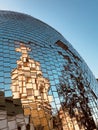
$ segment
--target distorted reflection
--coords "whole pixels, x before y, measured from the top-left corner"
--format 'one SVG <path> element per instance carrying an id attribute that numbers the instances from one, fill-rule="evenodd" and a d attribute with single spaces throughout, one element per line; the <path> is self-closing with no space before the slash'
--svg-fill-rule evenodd
<path id="1" fill-rule="evenodd" d="M 24 113 L 24 117 L 26 120 L 30 125 L 30 129 L 34 127 L 34 128 L 40 130 L 38 129 L 47 130 L 52 129 L 53 125 L 52 124 L 51 111 L 51 107 L 50 103 L 52 100 L 52 96 L 48 95 L 48 91 L 50 87 L 50 84 L 48 79 L 44 78 L 40 67 L 40 63 L 35 61 L 29 57 L 28 52 L 30 49 L 24 45 L 22 44 L 21 43 L 20 48 L 16 48 L 17 53 L 18 52 L 21 52 L 22 54 L 19 60 L 17 60 L 17 68 L 14 69 L 11 74 L 12 83 L 11 87 L 13 95 L 13 99 L 20 99 L 21 101 Z"/>
<path id="2" fill-rule="evenodd" d="M 62 68 L 58 68 L 57 61 L 55 66 L 50 63 L 52 67 L 49 66 L 49 62 L 42 64 L 34 59 L 30 57 L 29 52 L 32 50 L 24 44 L 19 42 L 19 48 L 15 47 L 16 53 L 20 53 L 20 57 L 17 61 L 12 61 L 16 66 L 11 72 L 11 79 L 8 72 L 5 73 L 5 79 L 3 79 L 7 82 L 5 85 L 5 91 L 9 89 L 9 85 L 12 92 L 12 97 L 10 96 L 5 97 L 3 91 L 0 91 L 0 130 L 56 130 L 96 130 L 96 119 L 98 113 L 97 108 L 97 96 L 90 87 L 90 83 L 87 78 L 84 78 L 82 74 L 82 69 L 78 65 L 78 61 L 80 62 L 79 57 L 72 53 L 69 48 L 59 41 L 59 42 L 55 43 L 61 48 L 62 48 L 69 53 L 57 51 L 58 55 L 62 56 L 66 63 Z M 44 71 L 48 76 L 50 78 L 46 78 L 43 72 Z M 44 67 L 43 71 L 41 67 L 42 65 Z M 46 61 L 48 61 L 47 56 L 46 57 Z M 11 80 L 11 85 L 9 84 Z M 9 94 L 9 90 L 8 92 L 7 96 Z M 74 56 L 75 62 L 73 59 Z M 54 67 L 57 66 L 57 69 Z"/>

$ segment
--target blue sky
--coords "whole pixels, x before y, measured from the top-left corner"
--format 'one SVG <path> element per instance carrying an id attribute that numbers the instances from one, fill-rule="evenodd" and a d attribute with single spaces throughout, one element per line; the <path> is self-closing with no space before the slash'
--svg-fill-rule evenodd
<path id="1" fill-rule="evenodd" d="M 98 52 L 98 0 L 0 0 L 0 9 L 3 10 L 10 10 L 25 13 L 30 15 L 43 21 L 51 26 L 60 32 L 73 46 L 79 53 L 84 59 L 92 71 L 96 78 L 98 78 L 98 58 L 97 60 Z"/>

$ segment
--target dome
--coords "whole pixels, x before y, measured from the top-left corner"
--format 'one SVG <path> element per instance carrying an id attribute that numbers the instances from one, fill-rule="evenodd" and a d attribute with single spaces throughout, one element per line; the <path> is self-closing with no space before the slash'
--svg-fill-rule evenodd
<path id="1" fill-rule="evenodd" d="M 87 65 L 83 59 L 67 40 L 57 31 L 53 28 L 45 23 L 31 16 L 25 14 L 9 11 L 0 11 L 0 130 L 6 129 L 10 130 L 14 129 L 15 130 L 21 129 L 22 130 L 81 130 L 97 130 L 98 126 L 98 82 L 95 78 Z"/>

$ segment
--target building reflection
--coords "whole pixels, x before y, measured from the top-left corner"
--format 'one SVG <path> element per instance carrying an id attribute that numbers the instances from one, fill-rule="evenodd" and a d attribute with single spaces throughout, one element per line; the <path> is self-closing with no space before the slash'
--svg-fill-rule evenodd
<path id="1" fill-rule="evenodd" d="M 48 25 L 41 21 L 31 16 L 24 14 L 15 12 L 7 11 L 0 11 L 0 18 L 2 22 L 0 22 L 0 130 L 63 130 L 98 130 L 98 82 L 95 78 L 93 74 L 83 59 L 79 54 L 65 38 L 57 31 Z"/>
<path id="2" fill-rule="evenodd" d="M 11 74 L 12 83 L 11 88 L 13 95 L 13 99 L 20 99 L 21 101 L 24 113 L 24 114 L 27 124 L 30 124 L 30 128 L 40 129 L 47 130 L 52 129 L 53 125 L 52 122 L 51 107 L 50 103 L 52 100 L 52 96 L 48 95 L 49 87 L 50 89 L 50 84 L 48 79 L 44 78 L 40 67 L 40 63 L 35 61 L 29 57 L 28 52 L 30 49 L 24 45 L 22 44 L 21 43 L 20 48 L 16 48 L 16 51 L 21 53 L 22 54 L 19 60 L 17 60 L 17 68 L 14 69 Z"/>
<path id="3" fill-rule="evenodd" d="M 76 77 L 69 72 L 72 71 L 68 69 L 72 63 L 70 63 L 70 58 L 66 57 L 69 61 L 69 64 L 63 68 L 66 69 L 67 67 L 67 73 L 64 71 L 62 71 L 62 76 L 58 78 L 60 78 L 60 82 L 58 83 L 57 90 L 55 94 L 51 96 L 49 93 L 50 87 L 50 83 L 49 79 L 48 79 L 43 76 L 43 71 L 42 73 L 40 62 L 38 62 L 33 59 L 32 60 L 27 52 L 32 51 L 22 43 L 21 43 L 19 48 L 16 48 L 16 52 L 22 53 L 21 54 L 20 58 L 17 62 L 17 67 L 12 70 L 11 75 L 11 85 L 12 97 L 4 97 L 4 92 L 0 92 L 0 129 L 3 130 L 56 130 L 96 130 L 95 122 L 94 121 L 94 117 L 89 106 L 89 95 L 84 91 L 86 90 L 82 82 L 82 77 L 78 73 L 79 77 Z M 59 96 L 59 99 L 63 99 L 60 103 L 59 108 L 58 106 L 58 111 L 53 114 L 54 113 L 53 108 L 55 106 L 51 105 L 54 97 L 57 92 Z M 88 91 L 91 91 L 89 87 L 88 86 Z M 64 79 L 62 82 L 62 77 L 64 77 Z M 63 54 L 59 52 L 60 56 L 61 55 Z M 59 101 L 55 101 L 56 104 Z M 64 54 L 63 57 L 65 57 L 66 56 Z M 76 72 L 77 70 L 75 66 Z"/>

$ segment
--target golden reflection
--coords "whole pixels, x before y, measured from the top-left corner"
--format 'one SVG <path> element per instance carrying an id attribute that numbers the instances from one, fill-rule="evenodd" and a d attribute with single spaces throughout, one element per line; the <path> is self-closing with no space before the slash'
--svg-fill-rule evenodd
<path id="1" fill-rule="evenodd" d="M 38 129 L 39 127 L 43 129 L 44 130 L 52 130 L 53 126 L 53 122 L 51 116 L 52 118 L 51 111 L 51 107 L 50 103 L 52 100 L 52 96 L 48 95 L 49 87 L 50 89 L 50 84 L 48 79 L 44 78 L 40 67 L 40 63 L 29 57 L 28 52 L 30 49 L 23 44 L 22 45 L 21 43 L 20 48 L 16 48 L 16 51 L 21 53 L 21 56 L 19 60 L 17 60 L 17 68 L 14 69 L 11 74 L 11 79 L 12 83 L 11 88 L 13 95 L 13 99 L 18 99 L 20 98 L 24 112 L 24 115 L 27 123 L 28 121 L 32 130 L 34 129 L 32 128 Z"/>

